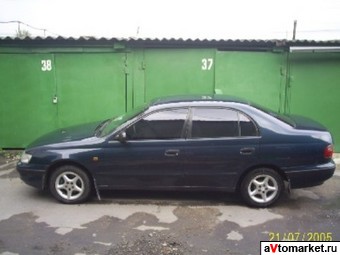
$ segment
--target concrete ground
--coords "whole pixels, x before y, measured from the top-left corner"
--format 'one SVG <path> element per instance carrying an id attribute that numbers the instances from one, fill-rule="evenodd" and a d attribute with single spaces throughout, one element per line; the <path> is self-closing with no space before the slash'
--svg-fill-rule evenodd
<path id="1" fill-rule="evenodd" d="M 292 239 L 305 240 L 327 239 L 340 240 L 340 170 L 336 170 L 336 175 L 321 186 L 310 188 L 295 190 L 289 195 L 285 194 L 277 205 L 268 209 L 255 209 L 246 207 L 237 194 L 202 192 L 103 192 L 101 202 L 95 199 L 88 203 L 80 205 L 64 205 L 56 202 L 49 194 L 35 190 L 21 182 L 15 169 L 15 158 L 0 162 L 0 251 L 0 255 L 21 254 L 96 254 L 153 255 L 170 254 L 174 255 L 191 254 L 195 255 L 206 254 L 217 254 L 236 255 L 259 254 L 260 241 Z"/>

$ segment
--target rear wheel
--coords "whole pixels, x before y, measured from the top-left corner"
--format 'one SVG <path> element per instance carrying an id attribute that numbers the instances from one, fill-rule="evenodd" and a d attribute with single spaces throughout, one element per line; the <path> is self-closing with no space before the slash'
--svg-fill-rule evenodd
<path id="1" fill-rule="evenodd" d="M 66 165 L 58 168 L 52 173 L 49 184 L 49 188 L 53 196 L 59 201 L 63 203 L 70 204 L 80 203 L 83 202 L 89 198 L 92 189 L 90 179 L 88 175 L 81 169 L 75 166 L 70 165 Z"/>
<path id="2" fill-rule="evenodd" d="M 260 168 L 252 171 L 246 175 L 241 184 L 241 193 L 243 198 L 248 205 L 256 207 L 266 207 L 271 205 L 277 201 L 281 195 L 284 187 L 283 181 L 281 176 L 275 171 L 271 169 L 265 168 Z"/>

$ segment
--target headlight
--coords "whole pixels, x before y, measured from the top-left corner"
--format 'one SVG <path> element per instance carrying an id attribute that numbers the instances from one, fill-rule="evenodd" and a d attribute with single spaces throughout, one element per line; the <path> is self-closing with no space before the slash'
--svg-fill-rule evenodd
<path id="1" fill-rule="evenodd" d="M 23 154 L 21 156 L 20 162 L 23 163 L 28 164 L 30 161 L 32 157 L 32 155 L 25 152 L 23 152 Z"/>

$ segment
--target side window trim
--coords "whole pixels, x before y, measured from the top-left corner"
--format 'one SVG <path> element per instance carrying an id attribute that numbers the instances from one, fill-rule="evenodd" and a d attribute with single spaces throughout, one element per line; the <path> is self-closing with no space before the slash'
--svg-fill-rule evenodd
<path id="1" fill-rule="evenodd" d="M 181 135 L 181 139 L 188 139 L 189 133 L 191 133 L 190 129 L 191 117 L 191 107 L 183 107 L 183 109 L 187 109 L 187 114 L 186 119 L 183 125 L 183 129 Z"/>
<path id="2" fill-rule="evenodd" d="M 194 113 L 193 108 L 195 107 L 189 107 L 188 115 L 187 120 L 188 124 L 187 122 L 187 132 L 186 139 L 192 139 L 192 121 L 193 111 Z"/>
<path id="3" fill-rule="evenodd" d="M 241 125 L 240 120 L 240 112 L 238 111 L 236 111 L 237 115 L 238 123 L 238 136 L 236 137 L 241 137 L 242 135 Z"/>

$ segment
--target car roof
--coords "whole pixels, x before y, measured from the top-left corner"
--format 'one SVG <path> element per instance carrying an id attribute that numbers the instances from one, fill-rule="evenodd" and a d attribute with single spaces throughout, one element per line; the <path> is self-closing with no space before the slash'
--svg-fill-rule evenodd
<path id="1" fill-rule="evenodd" d="M 216 95 L 212 94 L 214 95 L 188 95 L 172 96 L 160 98 L 154 99 L 156 100 L 151 101 L 150 106 L 157 106 L 170 104 L 179 103 L 203 102 L 228 102 L 245 104 L 249 105 L 251 104 L 250 102 L 240 98 L 232 96 L 226 95 Z"/>

